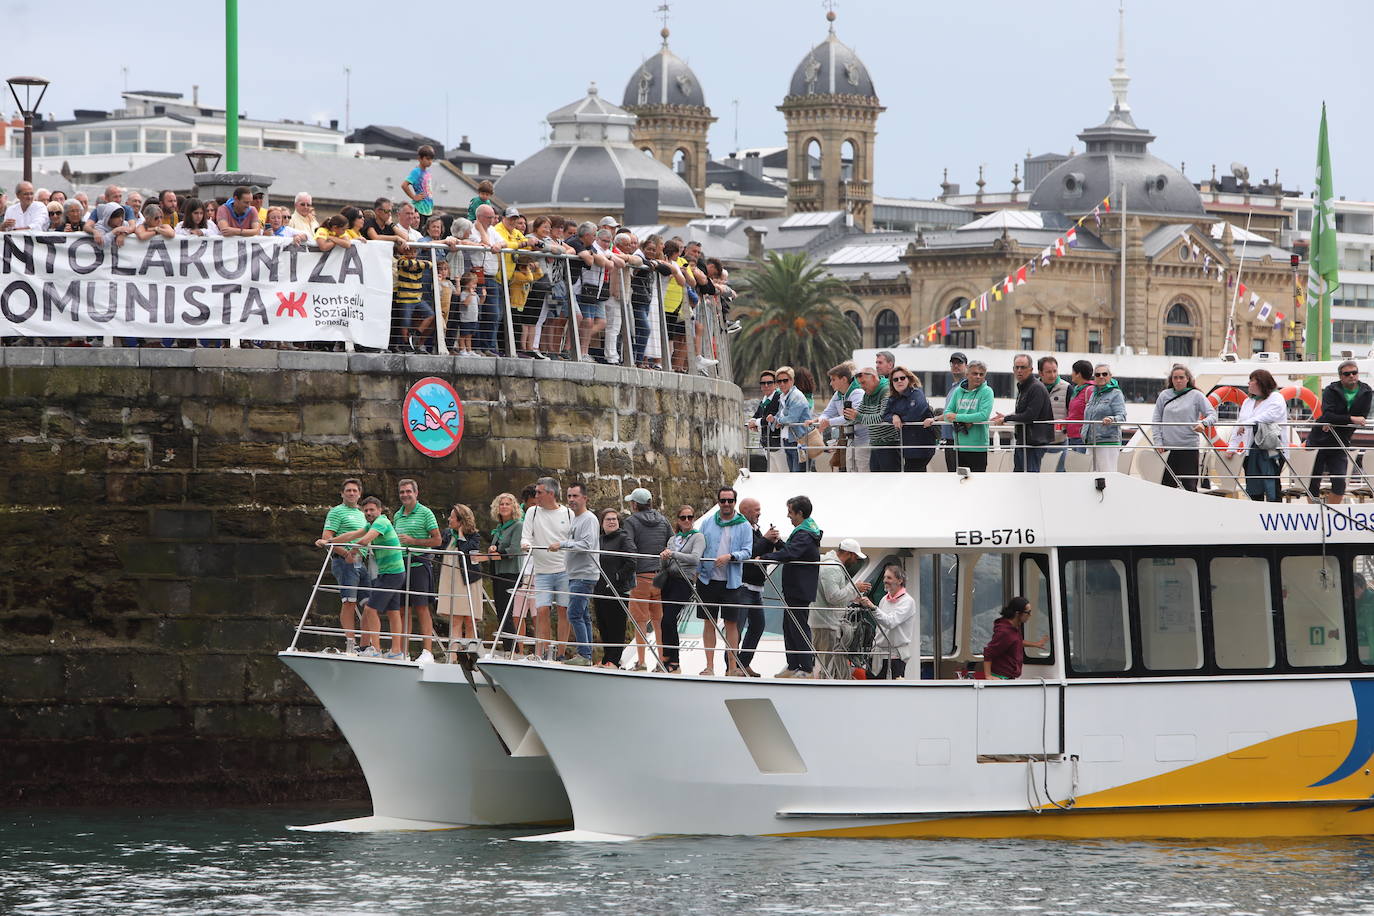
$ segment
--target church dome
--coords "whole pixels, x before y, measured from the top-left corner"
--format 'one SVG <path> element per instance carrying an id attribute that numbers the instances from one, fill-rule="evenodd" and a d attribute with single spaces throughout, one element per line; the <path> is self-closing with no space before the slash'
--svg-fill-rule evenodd
<path id="1" fill-rule="evenodd" d="M 664 28 L 662 33 L 664 40 L 660 50 L 645 61 L 631 76 L 626 85 L 622 105 L 627 108 L 664 105 L 707 108 L 700 83 L 695 74 L 685 62 L 670 50 L 667 44 L 668 29 Z"/>
<path id="2" fill-rule="evenodd" d="M 513 205 L 531 208 L 593 209 L 622 210 L 626 179 L 652 179 L 657 181 L 659 213 L 699 215 L 700 211 L 690 186 L 670 168 L 645 154 L 631 143 L 631 132 L 637 117 L 600 97 L 594 83 L 585 97 L 546 116 L 552 134 L 548 146 L 508 170 L 496 183 L 495 195 Z"/>
<path id="3" fill-rule="evenodd" d="M 1120 14 L 1116 68 L 1109 80 L 1115 102 L 1104 122 L 1077 135 L 1085 144 L 1085 153 L 1072 157 L 1048 173 L 1032 191 L 1029 209 L 1073 214 L 1089 212 L 1104 198 L 1110 196 L 1113 208 L 1119 208 L 1122 188 L 1126 191 L 1126 208 L 1129 212 L 1191 218 L 1206 216 L 1200 193 L 1180 170 L 1149 153 L 1148 146 L 1156 137 L 1135 125 L 1126 93 L 1130 82 L 1125 65 L 1124 8 Z"/>
<path id="4" fill-rule="evenodd" d="M 833 22 L 836 14 L 832 11 L 826 14 L 831 23 L 830 32 L 825 41 L 814 47 L 795 69 L 788 92 L 788 96 L 831 95 L 853 95 L 876 100 L 877 96 L 872 80 L 866 67 L 851 48 L 839 41 L 834 32 Z"/>

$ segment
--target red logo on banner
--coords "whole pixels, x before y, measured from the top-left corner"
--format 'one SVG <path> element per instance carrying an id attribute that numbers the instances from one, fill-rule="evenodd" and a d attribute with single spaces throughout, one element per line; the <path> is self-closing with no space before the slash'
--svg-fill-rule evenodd
<path id="1" fill-rule="evenodd" d="M 280 317 L 285 315 L 303 318 L 307 317 L 305 306 L 307 293 L 294 293 L 290 294 L 276 293 L 279 303 L 276 315 Z"/>

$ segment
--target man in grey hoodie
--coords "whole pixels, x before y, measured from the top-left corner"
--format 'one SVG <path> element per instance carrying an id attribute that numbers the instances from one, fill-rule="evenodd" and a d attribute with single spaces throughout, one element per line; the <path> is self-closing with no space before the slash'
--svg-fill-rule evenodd
<path id="1" fill-rule="evenodd" d="M 636 563 L 636 584 L 629 594 L 629 611 L 641 630 L 654 621 L 656 632 L 662 615 L 661 590 L 653 585 L 653 580 L 660 567 L 659 555 L 672 535 L 672 526 L 666 518 L 651 506 L 653 495 L 643 487 L 634 489 L 626 499 L 632 513 L 623 522 L 623 527 L 631 533 L 640 556 Z M 642 653 L 638 662 L 643 663 Z"/>

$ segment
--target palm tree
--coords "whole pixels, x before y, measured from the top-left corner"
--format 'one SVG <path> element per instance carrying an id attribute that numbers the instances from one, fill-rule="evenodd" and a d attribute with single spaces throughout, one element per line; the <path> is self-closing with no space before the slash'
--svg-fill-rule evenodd
<path id="1" fill-rule="evenodd" d="M 785 365 L 808 368 L 819 382 L 829 368 L 849 358 L 860 341 L 856 327 L 841 311 L 840 302 L 859 304 L 858 298 L 849 292 L 842 281 L 825 273 L 824 268 L 802 252 L 788 253 L 768 252 L 765 258 L 757 261 L 743 276 L 738 311 L 742 329 L 731 350 L 737 383 L 745 384 L 761 370 Z"/>

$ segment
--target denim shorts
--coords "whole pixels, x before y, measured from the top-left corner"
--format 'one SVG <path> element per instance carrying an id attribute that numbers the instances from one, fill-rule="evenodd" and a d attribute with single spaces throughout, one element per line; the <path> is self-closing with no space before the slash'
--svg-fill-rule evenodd
<path id="1" fill-rule="evenodd" d="M 600 319 L 605 317 L 605 305 L 604 301 L 587 301 L 579 300 L 579 308 L 582 317 L 586 319 Z"/>
<path id="2" fill-rule="evenodd" d="M 368 584 L 366 572 L 360 561 L 356 564 L 351 563 L 342 556 L 335 554 L 331 558 L 331 567 L 333 576 L 340 587 L 341 601 L 351 603 L 357 601 L 359 591 L 365 590 Z"/>
<path id="3" fill-rule="evenodd" d="M 569 581 L 566 571 L 551 573 L 536 573 L 534 577 L 535 607 L 547 607 L 555 605 L 566 607 L 568 602 Z"/>
<path id="4" fill-rule="evenodd" d="M 469 322 L 463 321 L 459 323 L 460 334 L 464 336 L 471 336 L 477 334 L 480 326 L 480 322 L 476 321 Z"/>

